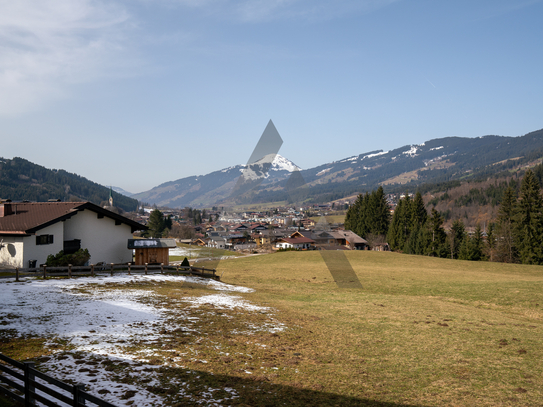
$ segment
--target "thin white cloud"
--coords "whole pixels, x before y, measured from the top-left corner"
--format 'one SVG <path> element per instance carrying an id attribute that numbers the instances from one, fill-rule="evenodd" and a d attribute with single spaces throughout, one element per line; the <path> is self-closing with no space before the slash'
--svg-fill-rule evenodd
<path id="1" fill-rule="evenodd" d="M 48 101 L 68 96 L 69 85 L 91 81 L 103 75 L 123 51 L 124 34 L 128 26 L 129 16 L 124 9 L 95 0 L 39 0 L 0 0 L 0 114 L 7 116 L 20 114 L 33 109 Z"/>

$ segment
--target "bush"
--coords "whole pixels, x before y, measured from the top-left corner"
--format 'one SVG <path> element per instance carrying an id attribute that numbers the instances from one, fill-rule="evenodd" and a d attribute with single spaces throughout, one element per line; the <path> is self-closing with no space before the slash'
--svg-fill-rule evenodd
<path id="1" fill-rule="evenodd" d="M 190 267 L 190 264 L 187 258 L 188 257 L 185 257 L 181 264 L 181 267 Z"/>
<path id="2" fill-rule="evenodd" d="M 78 266 L 82 266 L 86 264 L 89 260 L 91 256 L 90 255 L 88 249 L 80 249 L 72 254 L 64 254 L 64 251 L 62 250 L 55 255 L 49 255 L 46 261 L 46 265 L 50 267 L 65 267 L 69 265 Z"/>

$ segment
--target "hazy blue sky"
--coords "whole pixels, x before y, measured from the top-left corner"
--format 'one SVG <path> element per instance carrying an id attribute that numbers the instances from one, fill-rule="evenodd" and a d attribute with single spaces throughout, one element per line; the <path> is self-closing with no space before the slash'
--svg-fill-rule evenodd
<path id="1" fill-rule="evenodd" d="M 22 157 L 48 168 L 61 168 L 105 185 L 119 186 L 132 192 L 141 192 L 166 181 L 205 173 L 246 162 L 270 118 L 284 141 L 279 153 L 304 169 L 372 150 L 393 148 L 448 136 L 474 137 L 491 134 L 517 136 L 543 127 L 543 1 L 503 0 L 238 0 L 0 0 L 0 157 Z"/>

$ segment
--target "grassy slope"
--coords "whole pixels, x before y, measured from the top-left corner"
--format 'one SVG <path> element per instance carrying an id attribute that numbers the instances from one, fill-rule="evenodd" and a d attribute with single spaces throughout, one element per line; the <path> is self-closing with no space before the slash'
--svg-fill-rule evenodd
<path id="1" fill-rule="evenodd" d="M 232 257 L 243 256 L 239 252 L 235 252 L 228 250 L 218 249 L 206 247 L 205 246 L 201 247 L 200 246 L 183 244 L 178 243 L 177 246 L 186 250 L 187 250 L 187 257 L 189 260 L 207 258 L 212 257 L 216 258 L 225 257 Z M 169 258 L 170 262 L 177 261 L 182 261 L 186 256 L 171 256 Z"/>
<path id="2" fill-rule="evenodd" d="M 536 405 L 543 399 L 543 351 L 541 347 L 543 307 L 543 271 L 542 267 L 454 261 L 389 253 L 367 252 L 350 252 L 346 254 L 362 284 L 364 289 L 338 289 L 318 252 L 287 252 L 221 262 L 220 269 L 224 272 L 223 281 L 257 288 L 257 292 L 246 296 L 254 301 L 271 305 L 280 309 L 280 314 L 290 327 L 294 327 L 299 338 L 286 345 L 295 348 L 301 357 L 298 373 L 284 376 L 285 383 L 299 382 L 305 387 L 362 399 L 425 405 L 508 405 L 515 402 L 525 405 Z"/>
<path id="3" fill-rule="evenodd" d="M 342 215 L 329 215 L 325 216 L 327 222 L 330 223 L 344 223 L 345 219 L 345 215 L 344 214 Z M 312 220 L 316 222 L 319 222 L 321 218 L 322 217 L 318 216 L 316 217 L 311 217 Z"/>

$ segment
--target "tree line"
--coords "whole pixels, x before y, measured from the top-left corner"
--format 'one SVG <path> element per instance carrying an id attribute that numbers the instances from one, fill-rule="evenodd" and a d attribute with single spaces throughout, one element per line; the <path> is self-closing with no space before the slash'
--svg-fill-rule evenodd
<path id="1" fill-rule="evenodd" d="M 48 169 L 21 158 L 16 157 L 12 159 L 0 159 L 0 197 L 4 199 L 10 199 L 14 201 L 28 200 L 38 202 L 45 202 L 51 199 L 60 199 L 64 201 L 76 201 L 83 200 L 92 202 L 99 205 L 108 201 L 110 189 L 75 174 L 69 173 L 64 170 Z M 116 207 L 128 212 L 137 210 L 138 201 L 113 191 L 114 203 Z"/>
<path id="2" fill-rule="evenodd" d="M 392 250 L 408 253 L 446 258 L 477 261 L 482 260 L 529 264 L 543 264 L 543 200 L 540 183 L 543 177 L 543 165 L 539 165 L 533 170 L 526 171 L 519 188 L 517 184 L 510 184 L 505 190 L 499 207 L 497 219 L 484 231 L 478 223 L 472 234 L 468 234 L 461 219 L 454 220 L 450 229 L 447 233 L 443 227 L 444 221 L 443 216 L 433 208 L 428 212 L 419 191 L 413 197 L 406 193 L 398 202 L 392 217 L 382 187 L 373 192 L 358 196 L 357 200 L 346 213 L 345 227 L 363 237 L 372 234 L 383 235 Z"/>

